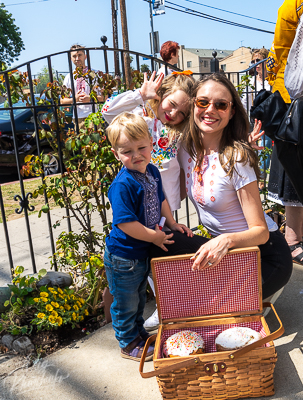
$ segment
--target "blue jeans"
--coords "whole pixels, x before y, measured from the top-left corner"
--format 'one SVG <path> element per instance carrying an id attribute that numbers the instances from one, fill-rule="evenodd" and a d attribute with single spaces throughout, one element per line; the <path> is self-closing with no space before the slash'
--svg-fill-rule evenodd
<path id="1" fill-rule="evenodd" d="M 111 308 L 112 324 L 115 331 L 115 335 L 120 347 L 124 348 L 140 335 L 146 334 L 144 327 L 143 311 L 145 306 L 146 298 L 146 291 L 147 279 L 149 272 L 149 264 L 148 259 L 131 260 L 116 256 L 108 251 L 106 246 L 104 256 L 104 263 L 110 292 L 114 298 Z"/>

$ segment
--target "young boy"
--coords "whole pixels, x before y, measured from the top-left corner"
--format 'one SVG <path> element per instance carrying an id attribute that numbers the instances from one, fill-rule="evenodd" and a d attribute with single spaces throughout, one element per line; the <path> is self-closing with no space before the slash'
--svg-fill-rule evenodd
<path id="1" fill-rule="evenodd" d="M 146 285 L 149 272 L 148 252 L 151 242 L 167 251 L 165 246 L 173 243 L 171 239 L 173 234 L 166 235 L 158 226 L 161 216 L 166 217 L 166 225 L 172 230 L 186 232 L 188 236 L 192 236 L 190 229 L 183 225 L 176 223 L 173 217 L 168 204 L 164 197 L 160 174 L 157 168 L 151 164 L 152 139 L 149 134 L 147 125 L 143 118 L 137 115 L 129 113 L 124 113 L 117 116 L 107 128 L 107 134 L 115 157 L 123 163 L 123 167 L 111 185 L 108 194 L 111 203 L 113 215 L 112 230 L 106 239 L 106 247 L 104 257 L 104 263 L 110 290 L 114 298 L 111 308 L 112 322 L 116 337 L 119 342 L 122 357 L 140 361 L 145 342 L 149 336 L 143 326 L 144 321 L 143 314 L 146 298 Z M 153 355 L 154 347 L 150 346 L 145 360 L 151 360 Z"/>

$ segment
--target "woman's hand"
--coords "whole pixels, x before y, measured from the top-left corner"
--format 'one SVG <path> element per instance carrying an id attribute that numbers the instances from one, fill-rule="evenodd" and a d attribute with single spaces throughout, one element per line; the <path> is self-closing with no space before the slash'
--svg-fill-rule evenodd
<path id="1" fill-rule="evenodd" d="M 192 230 L 185 225 L 184 224 L 180 224 L 176 222 L 169 228 L 174 231 L 178 231 L 182 233 L 186 233 L 188 237 L 193 237 L 194 234 L 193 234 Z"/>
<path id="2" fill-rule="evenodd" d="M 202 269 L 213 267 L 217 265 L 227 253 L 230 247 L 230 241 L 227 235 L 223 234 L 210 240 L 206 243 L 200 247 L 193 258 L 194 262 L 192 266 L 192 271 L 199 270 L 204 270 Z"/>
<path id="3" fill-rule="evenodd" d="M 256 119 L 255 119 L 253 131 L 249 134 L 248 139 L 248 140 L 252 147 L 256 150 L 261 150 L 265 147 L 261 146 L 258 146 L 256 142 L 263 136 L 264 132 L 265 131 L 261 131 L 262 123 L 262 122 Z"/>
<path id="4" fill-rule="evenodd" d="M 156 234 L 152 242 L 163 250 L 166 251 L 168 251 L 169 250 L 165 247 L 165 243 L 167 245 L 172 244 L 175 242 L 172 240 L 168 240 L 171 239 L 173 237 L 173 233 L 168 235 L 165 234 L 165 232 L 161 231 L 158 224 L 156 224 L 155 228 Z"/>
<path id="5" fill-rule="evenodd" d="M 142 86 L 140 90 L 141 95 L 144 101 L 151 99 L 160 99 L 158 95 L 157 96 L 157 92 L 161 85 L 165 74 L 161 73 L 157 78 L 156 76 L 156 72 L 154 71 L 151 76 L 149 80 L 148 81 L 147 73 L 144 73 L 144 81 Z"/>

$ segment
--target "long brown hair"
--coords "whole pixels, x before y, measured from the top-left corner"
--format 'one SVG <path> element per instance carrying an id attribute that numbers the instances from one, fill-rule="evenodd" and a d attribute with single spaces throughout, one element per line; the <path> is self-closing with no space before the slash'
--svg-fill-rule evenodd
<path id="1" fill-rule="evenodd" d="M 227 175 L 231 177 L 235 169 L 235 165 L 238 161 L 244 164 L 248 163 L 254 170 L 258 179 L 260 174 L 257 155 L 248 142 L 249 124 L 248 118 L 239 96 L 233 84 L 222 74 L 216 73 L 205 77 L 201 81 L 197 82 L 193 90 L 193 98 L 195 98 L 198 91 L 206 82 L 213 81 L 223 85 L 228 89 L 232 97 L 234 114 L 227 125 L 224 129 L 221 138 L 218 151 L 220 163 Z M 204 148 L 200 131 L 194 120 L 194 113 L 192 108 L 189 125 L 189 129 L 187 133 L 184 137 L 183 143 L 192 158 L 196 159 L 196 163 L 198 166 L 202 164 L 204 153 Z"/>
<path id="2" fill-rule="evenodd" d="M 159 99 L 157 100 L 149 100 L 146 108 L 148 115 L 152 118 L 154 117 L 154 113 L 158 118 L 158 110 L 159 106 L 164 99 L 171 94 L 172 94 L 179 90 L 183 91 L 187 95 L 189 99 L 189 107 L 188 116 L 180 123 L 176 125 L 170 126 L 168 123 L 167 125 L 174 134 L 173 136 L 179 137 L 183 134 L 187 133 L 189 126 L 189 118 L 191 114 L 192 102 L 192 92 L 194 87 L 195 81 L 191 76 L 179 74 L 175 75 L 171 74 L 164 79 L 160 87 L 157 92 Z"/>

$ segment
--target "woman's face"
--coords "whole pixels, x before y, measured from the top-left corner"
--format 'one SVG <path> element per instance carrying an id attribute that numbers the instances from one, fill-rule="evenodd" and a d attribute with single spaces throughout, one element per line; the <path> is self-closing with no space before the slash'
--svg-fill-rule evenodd
<path id="1" fill-rule="evenodd" d="M 159 105 L 158 110 L 158 119 L 164 124 L 173 125 L 171 126 L 177 125 L 183 121 L 188 116 L 189 110 L 190 100 L 187 94 L 181 90 L 177 90 L 177 91 L 165 97 Z"/>
<path id="2" fill-rule="evenodd" d="M 204 83 L 199 89 L 197 93 L 196 98 L 210 102 L 208 106 L 204 108 L 199 108 L 195 103 L 194 110 L 194 120 L 201 133 L 205 136 L 206 134 L 216 135 L 220 138 L 224 129 L 228 124 L 234 113 L 232 105 L 232 96 L 230 92 L 223 84 L 211 80 Z M 216 108 L 216 103 L 219 107 L 227 103 L 227 109 L 224 111 Z M 204 103 L 208 104 L 204 101 Z"/>
<path id="3" fill-rule="evenodd" d="M 264 59 L 262 55 L 259 53 L 255 53 L 252 58 L 252 63 L 254 64 L 258 62 L 263 60 Z M 262 64 L 260 64 L 255 68 L 258 75 L 262 77 L 263 71 L 263 69 Z M 264 66 L 264 73 L 266 77 L 267 73 L 265 65 Z"/>

